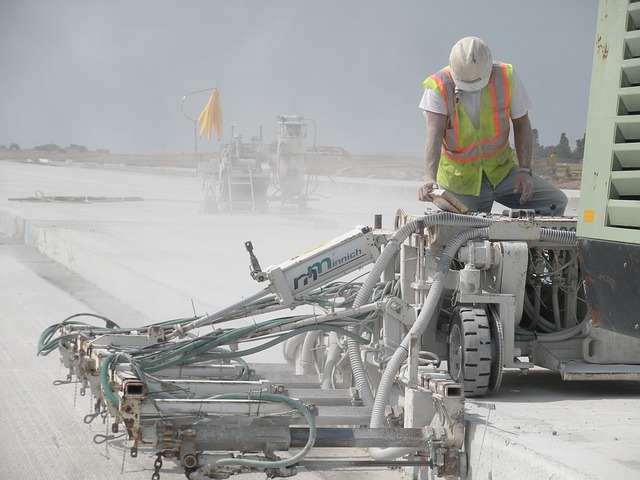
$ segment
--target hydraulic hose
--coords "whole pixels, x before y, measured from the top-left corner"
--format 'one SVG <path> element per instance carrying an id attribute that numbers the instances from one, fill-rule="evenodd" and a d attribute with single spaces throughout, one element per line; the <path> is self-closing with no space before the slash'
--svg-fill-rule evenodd
<path id="1" fill-rule="evenodd" d="M 576 242 L 576 236 L 575 232 L 566 231 L 562 231 L 555 229 L 542 228 L 540 234 L 540 239 L 544 241 L 550 241 L 558 243 L 562 243 L 571 244 Z M 554 327 L 557 331 L 561 328 L 560 311 L 558 301 L 558 296 L 559 286 L 555 283 L 552 287 L 552 305 L 554 317 Z"/>
<path id="2" fill-rule="evenodd" d="M 302 345 L 300 365 L 301 365 L 301 373 L 309 375 L 316 374 L 318 373 L 316 369 L 313 357 L 314 357 L 314 351 L 316 344 L 316 342 L 322 331 L 311 331 L 306 334 Z"/>
<path id="3" fill-rule="evenodd" d="M 532 323 L 531 324 L 532 330 L 536 329 L 540 319 L 541 297 L 541 285 L 538 281 L 534 288 L 534 302 Z M 525 298 L 527 298 L 526 295 L 525 293 Z"/>
<path id="4" fill-rule="evenodd" d="M 413 335 L 420 335 L 425 331 L 435 314 L 449 269 L 454 256 L 460 247 L 470 240 L 489 236 L 489 228 L 477 228 L 463 231 L 453 237 L 446 247 L 438 263 L 435 276 L 424 305 L 416 321 L 390 359 L 380 381 L 373 406 L 370 424 L 370 428 L 381 428 L 384 423 L 384 412 L 390 396 L 395 377 L 408 355 L 408 349 L 410 340 Z M 409 453 L 414 453 L 414 450 L 400 447 L 393 447 L 389 448 L 370 448 L 369 452 L 372 458 L 379 461 L 391 460 Z M 542 228 L 540 236 L 540 240 L 564 243 L 575 243 L 575 233 Z M 492 221 L 488 219 L 486 224 L 478 226 L 487 227 Z"/>
<path id="5" fill-rule="evenodd" d="M 552 306 L 554 322 L 554 327 L 557 332 L 561 329 L 561 317 L 559 301 L 559 285 L 555 279 L 552 286 Z"/>
<path id="6" fill-rule="evenodd" d="M 554 323 L 550 321 L 540 314 L 540 306 L 536 307 L 532 305 L 528 297 L 525 294 L 523 307 L 526 312 L 530 317 L 534 317 L 537 310 L 537 321 L 527 329 L 533 331 L 538 328 L 543 331 L 548 332 L 554 332 L 555 328 Z"/>
<path id="7" fill-rule="evenodd" d="M 333 384 L 332 380 L 333 376 L 333 371 L 341 357 L 342 351 L 338 336 L 335 332 L 331 332 L 329 339 L 329 350 L 322 374 L 321 389 L 329 389 L 333 388 Z"/>
<path id="8" fill-rule="evenodd" d="M 475 228 L 462 231 L 453 237 L 446 247 L 438 263 L 433 282 L 421 311 L 412 327 L 392 356 L 383 373 L 377 392 L 371 415 L 370 428 L 381 428 L 384 424 L 384 412 L 390 396 L 395 377 L 408 355 L 409 343 L 413 335 L 420 336 L 428 326 L 431 320 L 435 315 L 444 286 L 451 262 L 460 247 L 470 240 L 478 238 L 488 237 L 489 228 Z M 409 453 L 414 453 L 416 449 L 409 449 L 401 447 L 392 447 L 390 448 L 370 448 L 369 453 L 374 460 L 383 461 L 395 459 Z"/>
<path id="9" fill-rule="evenodd" d="M 539 332 L 536 336 L 536 339 L 542 342 L 558 342 L 567 340 L 577 336 L 582 333 L 582 324 L 579 324 L 565 330 L 560 331 L 551 333 L 546 333 L 540 334 Z"/>
<path id="10" fill-rule="evenodd" d="M 483 217 L 463 215 L 446 212 L 439 212 L 420 217 L 406 224 L 396 231 L 383 250 L 359 291 L 354 302 L 354 308 L 358 308 L 368 302 L 377 283 L 390 261 L 395 259 L 404 240 L 415 231 L 417 222 L 423 222 L 426 227 L 441 225 L 476 227 L 487 227 L 494 221 Z M 362 362 L 359 345 L 350 338 L 347 342 L 347 349 L 356 386 L 365 406 L 370 407 L 374 406 L 374 399 Z M 355 327 L 351 327 L 352 331 L 356 331 Z"/>
<path id="11" fill-rule="evenodd" d="M 306 335 L 301 335 L 294 337 L 290 338 L 283 342 L 282 349 L 283 355 L 286 362 L 292 365 L 294 365 L 296 361 L 295 357 L 296 351 L 303 341 L 305 336 Z"/>
<path id="12" fill-rule="evenodd" d="M 548 241 L 556 243 L 573 244 L 577 241 L 575 232 L 567 231 L 561 231 L 561 230 L 545 228 L 544 227 L 540 229 L 540 240 L 544 241 Z"/>
<path id="13" fill-rule="evenodd" d="M 253 302 L 263 298 L 271 293 L 268 287 L 234 304 L 228 306 L 214 313 L 206 315 L 198 319 L 183 327 L 182 331 L 187 331 L 204 326 L 208 324 L 212 323 L 228 314 L 240 309 L 244 308 Z"/>
<path id="14" fill-rule="evenodd" d="M 282 395 L 264 393 L 260 393 L 259 398 L 262 400 L 286 403 L 300 412 L 306 420 L 309 426 L 309 434 L 307 443 L 298 453 L 290 458 L 274 461 L 265 461 L 236 458 L 227 458 L 219 460 L 214 464 L 223 466 L 230 465 L 236 465 L 260 469 L 287 467 L 296 463 L 303 459 L 309 452 L 315 443 L 316 435 L 316 426 L 315 421 L 312 415 L 304 404 L 298 400 Z M 259 396 L 255 394 L 225 394 L 214 397 L 218 399 L 254 399 Z M 207 470 L 207 465 L 203 469 Z"/>
<path id="15" fill-rule="evenodd" d="M 555 283 L 552 287 L 552 309 L 554 317 L 553 323 L 540 315 L 540 305 L 541 289 L 539 284 L 535 286 L 534 299 L 534 305 L 532 305 L 526 295 L 524 298 L 524 306 L 527 312 L 532 318 L 532 324 L 531 328 L 535 329 L 539 325 L 544 330 L 555 331 L 559 331 L 561 327 L 560 323 L 560 309 L 558 301 L 559 286 Z M 542 227 L 540 231 L 540 240 L 566 244 L 575 244 L 576 240 L 576 236 L 575 232 L 557 230 Z"/>
<path id="16" fill-rule="evenodd" d="M 116 409 L 120 408 L 119 407 L 119 401 L 117 397 L 110 388 L 108 374 L 111 363 L 116 359 L 117 354 L 110 354 L 105 357 L 101 366 L 100 374 L 102 389 L 107 400 L 111 402 Z"/>

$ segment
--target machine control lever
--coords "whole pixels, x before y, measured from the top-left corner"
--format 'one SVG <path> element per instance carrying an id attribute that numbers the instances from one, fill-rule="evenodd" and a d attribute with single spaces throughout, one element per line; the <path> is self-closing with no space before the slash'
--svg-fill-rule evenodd
<path id="1" fill-rule="evenodd" d="M 245 242 L 245 247 L 249 254 L 251 263 L 250 270 L 251 277 L 255 280 L 259 282 L 265 281 L 268 278 L 266 273 L 262 271 L 260 264 L 257 258 L 253 252 L 253 246 L 251 241 Z"/>

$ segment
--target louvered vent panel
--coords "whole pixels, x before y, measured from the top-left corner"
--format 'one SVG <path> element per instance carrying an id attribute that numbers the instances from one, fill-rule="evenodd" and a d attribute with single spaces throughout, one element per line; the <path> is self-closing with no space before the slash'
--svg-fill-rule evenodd
<path id="1" fill-rule="evenodd" d="M 606 221 L 607 226 L 630 229 L 640 229 L 640 2 L 633 2 L 629 4 L 623 52 L 624 57 L 621 64 L 620 87 L 618 95 L 618 106 L 613 149 L 613 160 L 611 166 L 609 196 L 607 204 Z"/>

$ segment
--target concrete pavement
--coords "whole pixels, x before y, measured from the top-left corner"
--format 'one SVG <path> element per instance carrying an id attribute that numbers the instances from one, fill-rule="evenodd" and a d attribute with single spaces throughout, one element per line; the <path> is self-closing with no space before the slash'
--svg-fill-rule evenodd
<path id="1" fill-rule="evenodd" d="M 324 180 L 303 215 L 293 205 L 273 205 L 266 214 L 198 214 L 204 197 L 203 184 L 199 177 L 81 167 L 27 164 L 2 161 L 0 167 L 0 263 L 0 321 L 3 328 L 0 353 L 6 366 L 0 373 L 2 410 L 11 421 L 2 423 L 0 472 L 9 472 L 7 478 L 112 478 L 125 471 L 125 478 L 150 478 L 152 460 L 124 458 L 124 450 L 107 454 L 104 444 L 92 444 L 92 437 L 106 432 L 100 420 L 84 425 L 89 399 L 80 397 L 72 385 L 53 387 L 52 381 L 65 377 L 54 354 L 46 358 L 35 358 L 37 337 L 45 327 L 77 312 L 92 311 L 112 318 L 121 325 L 132 326 L 214 311 L 263 288 L 250 278 L 244 241 L 251 240 L 262 267 L 277 264 L 363 224 L 372 225 L 374 214 L 383 214 L 383 226 L 391 228 L 396 209 L 419 214 L 426 206 L 416 201 L 416 185 L 406 182 Z M 635 427 L 640 411 L 640 383 L 562 382 L 556 374 L 536 368 L 527 376 L 507 371 L 500 392 L 478 403 L 468 402 L 470 479 L 546 478 L 635 479 L 640 475 L 636 452 L 640 450 L 640 435 Z M 49 202 L 26 200 L 37 195 L 76 197 L 76 201 Z M 81 202 L 79 198 L 108 196 L 111 201 Z M 167 478 L 179 478 L 180 473 L 168 470 Z"/>

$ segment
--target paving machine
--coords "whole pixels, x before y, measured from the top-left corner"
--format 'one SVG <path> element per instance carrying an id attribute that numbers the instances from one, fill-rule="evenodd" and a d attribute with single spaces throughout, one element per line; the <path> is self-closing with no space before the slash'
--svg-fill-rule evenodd
<path id="1" fill-rule="evenodd" d="M 267 193 L 271 176 L 271 163 L 268 148 L 263 141 L 261 129 L 259 136 L 253 137 L 250 142 L 244 142 L 241 135 L 232 135 L 232 141 L 222 145 L 220 160 L 216 161 L 212 160 L 207 164 L 208 170 L 205 180 L 205 197 L 201 210 L 204 213 L 248 211 L 254 212 L 265 211 L 267 204 Z"/>
<path id="2" fill-rule="evenodd" d="M 310 183 L 311 172 L 307 152 L 307 122 L 311 120 L 297 115 L 277 115 L 278 133 L 274 146 L 264 144 L 261 128 L 259 136 L 251 138 L 251 142 L 243 142 L 241 135 L 232 135 L 232 141 L 222 145 L 220 160 L 209 162 L 199 166 L 206 175 L 204 188 L 205 198 L 201 209 L 202 213 L 251 211 L 258 212 L 266 210 L 268 202 L 278 201 L 283 204 L 292 204 L 297 206 L 300 212 L 305 211 L 311 190 Z M 269 187 L 273 187 L 273 191 L 269 193 Z"/>
<path id="3" fill-rule="evenodd" d="M 637 264 L 640 257 L 640 122 L 637 115 L 640 103 L 640 2 L 601 0 L 581 193 L 578 218 L 542 217 L 529 210 L 506 210 L 501 214 L 463 214 L 435 210 L 413 215 L 399 210 L 392 229 L 383 229 L 381 217 L 375 216 L 372 227 L 362 226 L 280 264 L 263 269 L 250 241 L 246 243 L 252 277 L 262 286 L 257 292 L 216 312 L 193 318 L 169 320 L 138 328 L 124 328 L 107 319 L 100 328 L 76 316 L 46 328 L 39 341 L 40 354 L 58 351 L 68 372 L 95 401 L 92 416 L 109 419 L 114 432 L 125 429 L 133 457 L 142 449 L 157 454 L 152 477 L 158 479 L 164 458 L 178 463 L 189 479 L 220 478 L 258 470 L 270 477 L 291 476 L 305 469 L 403 467 L 415 478 L 463 478 L 466 474 L 464 399 L 498 392 L 504 369 L 528 370 L 536 365 L 558 371 L 565 380 L 640 380 L 640 338 Z M 247 357 L 280 346 L 289 365 L 247 363 Z M 370 460 L 356 461 L 339 453 L 353 447 L 368 449 Z M 330 458 L 314 461 L 313 450 L 333 448 Z"/>
<path id="4" fill-rule="evenodd" d="M 308 198 L 308 171 L 307 148 L 307 119 L 301 116 L 293 115 L 277 115 L 278 124 L 277 147 L 273 177 L 273 183 L 280 201 L 284 203 L 292 203 L 298 205 L 299 211 L 305 211 Z"/>

